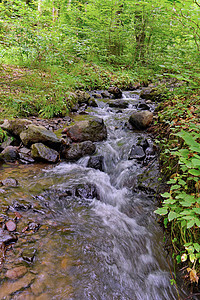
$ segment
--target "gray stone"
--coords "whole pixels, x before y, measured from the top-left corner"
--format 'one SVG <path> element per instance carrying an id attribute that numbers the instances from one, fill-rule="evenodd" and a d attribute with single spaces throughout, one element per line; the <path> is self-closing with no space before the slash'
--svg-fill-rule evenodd
<path id="1" fill-rule="evenodd" d="M 130 160 L 135 159 L 139 160 L 143 160 L 145 157 L 145 153 L 142 147 L 140 146 L 136 146 L 134 145 L 131 150 L 128 158 Z"/>
<path id="2" fill-rule="evenodd" d="M 17 241 L 17 237 L 15 235 L 11 234 L 9 234 L 5 229 L 4 231 L 1 227 L 0 230 L 0 243 L 3 243 L 8 244 L 8 243 Z"/>
<path id="3" fill-rule="evenodd" d="M 84 199 L 91 199 L 95 198 L 99 199 L 99 197 L 96 186 L 95 185 L 90 183 L 85 183 L 87 184 L 81 184 L 76 187 L 75 194 L 76 196 L 81 198 Z"/>
<path id="4" fill-rule="evenodd" d="M 126 108 L 129 106 L 128 102 L 121 100 L 117 100 L 119 101 L 115 101 L 109 102 L 109 107 L 113 107 L 125 109 Z"/>
<path id="5" fill-rule="evenodd" d="M 17 136 L 21 135 L 19 134 L 26 129 L 28 125 L 32 124 L 32 122 L 26 119 L 15 119 L 11 120 L 4 120 L 4 123 L 1 125 L 0 126 L 1 128 L 7 131 L 13 135 Z"/>
<path id="6" fill-rule="evenodd" d="M 76 123 L 76 124 L 64 129 L 63 133 L 67 133 L 67 134 L 71 139 L 71 140 L 75 142 L 92 141 L 92 142 L 101 141 L 107 138 L 107 130 L 105 125 L 103 121 L 103 119 L 97 118 L 92 118 L 92 119 L 81 121 Z"/>
<path id="7" fill-rule="evenodd" d="M 146 129 L 151 123 L 153 119 L 153 113 L 149 111 L 145 110 L 144 111 L 136 112 L 135 112 L 130 116 L 129 121 L 131 124 L 132 125 L 138 129 Z"/>
<path id="8" fill-rule="evenodd" d="M 18 158 L 18 148 L 13 146 L 7 146 L 0 154 L 0 158 L 6 162 L 15 162 Z"/>
<path id="9" fill-rule="evenodd" d="M 94 156 L 90 157 L 89 161 L 88 162 L 87 167 L 88 167 L 100 170 L 101 171 L 103 171 L 103 165 L 104 157 L 100 155 L 98 156 Z"/>
<path id="10" fill-rule="evenodd" d="M 1 181 L 1 182 L 3 186 L 11 187 L 15 187 L 18 186 L 18 181 L 16 179 L 12 178 L 7 178 Z"/>
<path id="11" fill-rule="evenodd" d="M 48 130 L 44 127 L 43 126 L 29 125 L 27 130 L 21 132 L 20 137 L 22 141 L 25 146 L 29 147 L 33 144 L 38 143 L 42 143 L 53 148 L 59 148 L 61 143 L 61 141 L 52 131 Z"/>
<path id="12" fill-rule="evenodd" d="M 54 163 L 58 160 L 59 156 L 59 153 L 55 150 L 48 147 L 41 143 L 36 143 L 31 146 L 31 156 L 35 159 L 42 160 L 48 162 Z"/>
<path id="13" fill-rule="evenodd" d="M 95 145 L 90 141 L 83 141 L 85 142 L 78 143 L 74 143 L 69 147 L 65 147 L 65 145 L 63 145 L 61 152 L 62 157 L 68 160 L 77 160 L 86 155 L 90 155 L 94 153 L 96 149 Z"/>
<path id="14" fill-rule="evenodd" d="M 117 87 L 109 87 L 108 92 L 114 95 L 115 98 L 121 98 L 122 96 L 122 91 Z"/>

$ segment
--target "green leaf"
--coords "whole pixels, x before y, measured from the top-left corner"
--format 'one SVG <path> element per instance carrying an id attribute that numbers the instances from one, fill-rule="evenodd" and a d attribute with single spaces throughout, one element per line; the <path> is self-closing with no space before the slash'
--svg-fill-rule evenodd
<path id="1" fill-rule="evenodd" d="M 172 186 L 171 186 L 170 190 L 176 190 L 180 188 L 182 186 L 178 185 L 174 185 Z"/>
<path id="2" fill-rule="evenodd" d="M 166 204 L 173 204 L 177 201 L 173 199 L 166 199 L 168 200 L 164 200 L 163 203 Z"/>
<path id="3" fill-rule="evenodd" d="M 189 228 L 193 227 L 195 223 L 195 219 L 190 220 L 187 224 L 187 228 Z"/>
<path id="4" fill-rule="evenodd" d="M 192 169 L 187 172 L 195 176 L 200 176 L 200 170 Z"/>
<path id="5" fill-rule="evenodd" d="M 165 198 L 171 197 L 171 194 L 166 192 L 160 195 Z"/>
<path id="6" fill-rule="evenodd" d="M 168 209 L 164 207 L 160 208 L 159 208 L 153 212 L 157 213 L 156 214 L 162 215 L 166 215 L 168 213 Z"/>
<path id="7" fill-rule="evenodd" d="M 196 167 L 200 166 L 200 158 L 198 159 L 193 158 L 192 161 L 192 165 L 193 163 L 194 167 Z"/>
<path id="8" fill-rule="evenodd" d="M 200 208 L 194 208 L 192 209 L 195 213 L 200 214 Z"/>
<path id="9" fill-rule="evenodd" d="M 193 245 L 196 251 L 199 252 L 200 252 L 200 245 L 198 243 L 194 243 Z"/>
<path id="10" fill-rule="evenodd" d="M 179 214 L 173 211 L 170 211 L 169 215 L 168 216 L 168 220 L 171 221 L 178 217 L 179 215 Z"/>
<path id="11" fill-rule="evenodd" d="M 200 220 L 196 218 L 195 217 L 195 222 L 198 227 L 200 227 Z"/>

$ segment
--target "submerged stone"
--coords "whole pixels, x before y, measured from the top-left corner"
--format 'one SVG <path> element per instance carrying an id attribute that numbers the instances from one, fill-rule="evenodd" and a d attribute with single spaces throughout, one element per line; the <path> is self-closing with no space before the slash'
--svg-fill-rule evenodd
<path id="1" fill-rule="evenodd" d="M 12 269 L 8 270 L 7 271 L 5 275 L 5 277 L 10 278 L 8 279 L 12 279 L 14 280 L 21 277 L 26 274 L 27 270 L 28 269 L 24 266 L 19 266 Z"/>
<path id="2" fill-rule="evenodd" d="M 8 244 L 8 243 L 17 241 L 17 237 L 15 235 L 11 234 L 9 234 L 5 229 L 4 231 L 1 227 L 0 230 L 0 243 L 3 243 Z"/>
<path id="3" fill-rule="evenodd" d="M 29 274 L 26 275 L 18 280 L 13 282 L 7 281 L 3 283 L 0 287 L 0 299 L 5 299 L 5 297 L 7 297 L 20 290 L 29 286 L 34 279 L 35 277 L 34 275 L 29 273 Z"/>

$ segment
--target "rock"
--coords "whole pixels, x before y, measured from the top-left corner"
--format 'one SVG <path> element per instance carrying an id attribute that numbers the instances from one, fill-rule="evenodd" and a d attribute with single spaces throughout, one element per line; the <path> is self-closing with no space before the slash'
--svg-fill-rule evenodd
<path id="1" fill-rule="evenodd" d="M 31 154 L 32 158 L 45 161 L 47 162 L 54 163 L 58 160 L 59 156 L 59 153 L 55 150 L 48 147 L 41 143 L 36 143 L 31 146 Z"/>
<path id="2" fill-rule="evenodd" d="M 5 223 L 7 230 L 11 232 L 16 230 L 16 223 L 14 221 L 10 220 Z"/>
<path id="3" fill-rule="evenodd" d="M 98 107 L 98 106 L 94 98 L 90 98 L 88 101 L 88 105 L 92 107 Z"/>
<path id="4" fill-rule="evenodd" d="M 150 110 L 150 108 L 147 104 L 143 103 L 141 103 L 137 105 L 136 108 L 140 110 Z"/>
<path id="5" fill-rule="evenodd" d="M 92 95 L 94 98 L 101 99 L 102 98 L 101 94 L 97 93 L 93 93 Z"/>
<path id="6" fill-rule="evenodd" d="M 142 90 L 141 94 L 140 95 L 141 98 L 143 99 L 155 101 L 161 101 L 164 97 L 165 88 L 164 90 L 163 90 L 156 88 L 149 87 L 147 88 Z"/>
<path id="7" fill-rule="evenodd" d="M 153 113 L 149 111 L 144 110 L 144 111 L 139 112 L 135 112 L 130 116 L 129 121 L 133 126 L 139 129 L 145 129 L 149 126 L 153 119 Z"/>
<path id="8" fill-rule="evenodd" d="M 13 210 L 19 211 L 19 210 L 23 211 L 27 211 L 32 208 L 32 205 L 31 204 L 26 202 L 23 200 L 22 200 L 19 202 L 15 201 L 10 208 Z"/>
<path id="9" fill-rule="evenodd" d="M 7 137 L 6 141 L 2 142 L 4 143 L 1 143 L 0 147 L 2 151 L 3 150 L 9 146 L 13 146 L 14 138 L 12 137 Z"/>
<path id="10" fill-rule="evenodd" d="M 24 266 L 20 266 L 16 267 L 7 271 L 5 275 L 5 277 L 6 277 L 10 279 L 16 280 L 16 279 L 21 277 L 25 275 L 27 272 L 27 268 Z"/>
<path id="11" fill-rule="evenodd" d="M 81 104 L 83 103 L 88 104 L 89 99 L 91 98 L 89 94 L 87 92 L 78 90 L 78 91 L 75 92 L 75 99 L 79 102 L 77 103 Z"/>
<path id="12" fill-rule="evenodd" d="M 22 252 L 22 257 L 25 261 L 29 263 L 33 262 L 36 252 L 36 250 L 34 249 L 27 249 Z"/>
<path id="13" fill-rule="evenodd" d="M 34 279 L 36 277 L 32 274 L 28 273 L 23 277 L 18 280 L 13 282 L 7 281 L 3 283 L 0 287 L 0 299 L 4 299 L 10 295 L 20 290 L 29 286 Z"/>
<path id="14" fill-rule="evenodd" d="M 81 184 L 76 187 L 75 195 L 78 197 L 79 197 L 83 199 L 91 199 L 95 198 L 99 199 L 99 197 L 96 186 L 95 185 L 90 183 L 85 183 L 87 184 Z"/>
<path id="15" fill-rule="evenodd" d="M 122 96 L 122 91 L 117 87 L 110 87 L 108 90 L 109 93 L 113 94 L 115 98 L 121 98 Z"/>
<path id="16" fill-rule="evenodd" d="M 38 280 L 37 278 L 31 286 L 31 289 L 32 293 L 36 296 L 38 296 L 43 292 L 46 287 L 45 283 L 39 278 Z"/>
<path id="17" fill-rule="evenodd" d="M 101 171 L 103 171 L 103 167 L 104 157 L 100 155 L 98 156 L 94 156 L 90 157 L 89 161 L 88 162 L 87 167 L 97 169 Z"/>
<path id="18" fill-rule="evenodd" d="M 61 144 L 61 140 L 51 131 L 42 126 L 29 125 L 27 130 L 21 132 L 20 137 L 22 141 L 25 146 L 29 147 L 33 144 L 38 143 L 42 143 L 50 147 L 55 148 L 59 148 Z"/>
<path id="19" fill-rule="evenodd" d="M 109 102 L 109 107 L 113 107 L 125 109 L 126 108 L 129 106 L 129 103 L 125 101 L 121 100 L 117 100 L 119 101 L 115 101 Z"/>
<path id="20" fill-rule="evenodd" d="M 3 182 L 1 182 L 3 186 L 11 187 L 15 187 L 18 186 L 18 181 L 16 179 L 12 178 L 7 178 L 3 180 L 1 181 Z"/>
<path id="21" fill-rule="evenodd" d="M 69 160 L 77 160 L 86 155 L 90 155 L 94 153 L 96 149 L 95 145 L 90 141 L 83 141 L 85 142 L 78 143 L 74 143 L 69 147 L 65 147 L 65 145 L 64 144 L 61 150 L 61 156 L 66 159 Z"/>
<path id="22" fill-rule="evenodd" d="M 64 129 L 63 133 L 67 133 L 67 134 L 71 139 L 71 140 L 75 142 L 92 141 L 92 142 L 101 141 L 107 138 L 107 130 L 105 125 L 104 124 L 103 119 L 97 118 L 93 118 L 91 119 L 78 122 L 74 125 Z"/>
<path id="23" fill-rule="evenodd" d="M 26 154 L 19 152 L 19 162 L 25 164 L 31 164 L 35 162 L 35 160 L 30 156 L 32 155 Z M 30 152 L 31 154 L 31 151 Z"/>
<path id="24" fill-rule="evenodd" d="M 13 146 L 7 146 L 0 154 L 0 158 L 6 162 L 15 162 L 18 158 L 18 148 Z"/>
<path id="25" fill-rule="evenodd" d="M 103 98 L 107 98 L 107 99 L 111 98 L 111 96 L 109 92 L 107 91 L 103 91 L 102 93 L 101 91 L 101 95 Z"/>
<path id="26" fill-rule="evenodd" d="M 1 125 L 0 126 L 1 128 L 7 131 L 12 135 L 19 136 L 22 131 L 26 130 L 28 125 L 32 124 L 32 122 L 26 119 L 14 119 L 12 120 L 4 120 L 4 123 Z"/>
<path id="27" fill-rule="evenodd" d="M 128 158 L 130 160 L 135 159 L 139 160 L 143 160 L 145 157 L 145 153 L 142 147 L 140 146 L 136 146 L 134 145 L 131 150 Z"/>
<path id="28" fill-rule="evenodd" d="M 70 110 L 72 112 L 77 112 L 79 108 L 79 106 L 80 105 L 76 104 L 72 106 Z"/>
<path id="29" fill-rule="evenodd" d="M 1 228 L 0 229 L 0 243 L 3 243 L 8 244 L 12 242 L 16 242 L 17 241 L 17 237 L 15 235 L 11 234 L 10 234 L 6 231 Z"/>
<path id="30" fill-rule="evenodd" d="M 28 225 L 28 230 L 33 230 L 35 232 L 39 230 L 40 224 L 33 222 Z"/>
<path id="31" fill-rule="evenodd" d="M 147 139 L 142 137 L 140 137 L 140 139 L 139 137 L 136 145 L 139 146 L 141 146 L 142 147 L 144 151 L 149 147 L 149 143 Z"/>

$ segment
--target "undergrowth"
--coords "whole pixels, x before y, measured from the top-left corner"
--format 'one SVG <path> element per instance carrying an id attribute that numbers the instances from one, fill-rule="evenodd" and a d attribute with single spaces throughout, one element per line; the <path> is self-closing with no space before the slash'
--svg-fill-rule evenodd
<path id="1" fill-rule="evenodd" d="M 162 103 L 158 109 L 158 119 L 157 124 L 159 133 L 157 137 L 157 141 L 160 145 L 161 151 L 160 161 L 161 165 L 162 176 L 168 185 L 168 190 L 162 194 L 162 201 L 161 207 L 154 211 L 162 217 L 165 228 L 170 232 L 173 251 L 173 256 L 178 264 L 182 264 L 185 271 L 185 277 L 189 279 L 193 287 L 198 284 L 200 273 L 200 234 L 199 230 L 200 224 L 200 121 L 199 117 L 200 113 L 200 95 L 196 90 L 188 89 L 184 85 L 178 90 L 176 90 L 176 95 L 172 93 L 168 95 L 168 101 Z"/>

